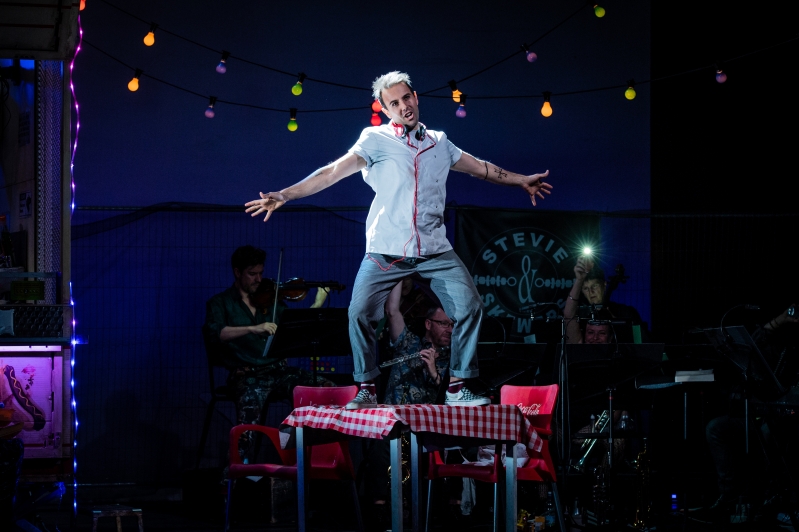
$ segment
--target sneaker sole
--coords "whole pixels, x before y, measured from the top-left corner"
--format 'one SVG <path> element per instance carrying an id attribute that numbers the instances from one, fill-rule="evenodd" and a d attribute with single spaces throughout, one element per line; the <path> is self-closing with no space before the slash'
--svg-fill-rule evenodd
<path id="1" fill-rule="evenodd" d="M 490 404 L 490 402 L 482 401 L 452 401 L 452 402 L 448 401 L 444 404 L 447 406 L 486 406 Z"/>
<path id="2" fill-rule="evenodd" d="M 346 405 L 345 409 L 350 410 L 362 409 L 367 408 L 376 408 L 377 404 L 375 403 L 373 404 L 365 404 L 349 405 L 351 404 Z"/>

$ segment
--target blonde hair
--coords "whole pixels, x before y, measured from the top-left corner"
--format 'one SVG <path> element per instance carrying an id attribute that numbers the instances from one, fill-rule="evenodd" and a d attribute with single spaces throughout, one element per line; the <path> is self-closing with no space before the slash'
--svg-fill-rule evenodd
<path id="1" fill-rule="evenodd" d="M 409 75 L 405 73 L 397 71 L 392 71 L 375 79 L 372 86 L 374 98 L 380 101 L 381 105 L 385 107 L 382 97 L 382 91 L 390 88 L 401 83 L 405 83 L 411 91 L 413 91 Z"/>

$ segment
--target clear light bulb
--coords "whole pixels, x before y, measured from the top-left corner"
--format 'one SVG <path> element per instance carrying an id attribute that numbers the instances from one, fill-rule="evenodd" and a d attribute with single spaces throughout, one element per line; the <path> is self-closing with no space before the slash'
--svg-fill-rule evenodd
<path id="1" fill-rule="evenodd" d="M 155 41 L 154 33 L 155 32 L 151 31 L 147 33 L 148 34 L 144 37 L 143 41 L 146 46 L 153 46 L 153 45 Z"/>
<path id="2" fill-rule="evenodd" d="M 467 114 L 463 103 L 461 103 L 456 111 L 456 116 L 460 118 L 464 118 Z"/>
<path id="3" fill-rule="evenodd" d="M 545 117 L 549 117 L 552 115 L 553 111 L 551 105 L 549 101 L 545 101 L 541 109 L 541 114 Z"/>

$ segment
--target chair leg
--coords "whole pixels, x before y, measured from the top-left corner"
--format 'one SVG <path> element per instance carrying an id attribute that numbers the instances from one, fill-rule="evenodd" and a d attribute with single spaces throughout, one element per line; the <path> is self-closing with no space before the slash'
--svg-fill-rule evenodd
<path id="1" fill-rule="evenodd" d="M 351 487 L 352 497 L 355 505 L 356 519 L 357 530 L 360 532 L 364 532 L 364 528 L 362 516 L 361 511 L 361 507 L 358 495 L 358 490 L 356 482 L 353 480 L 351 483 Z"/>
<path id="2" fill-rule="evenodd" d="M 217 400 L 214 396 L 212 398 L 208 405 L 204 422 L 200 443 L 197 452 L 196 467 L 198 470 L 202 459 L 210 428 L 212 417 Z"/>
<path id="3" fill-rule="evenodd" d="M 425 516 L 426 520 L 425 527 L 425 532 L 429 532 L 430 528 L 431 501 L 432 489 L 432 479 L 428 480 L 428 485 L 427 502 Z"/>
<path id="4" fill-rule="evenodd" d="M 230 528 L 230 514 L 233 486 L 236 480 L 232 479 L 227 479 L 227 494 L 225 511 L 225 515 L 224 532 L 228 532 Z"/>
<path id="5" fill-rule="evenodd" d="M 498 532 L 500 529 L 500 516 L 504 514 L 504 511 L 501 510 L 503 507 L 500 500 L 499 493 L 499 482 L 494 484 L 493 519 L 493 531 Z"/>

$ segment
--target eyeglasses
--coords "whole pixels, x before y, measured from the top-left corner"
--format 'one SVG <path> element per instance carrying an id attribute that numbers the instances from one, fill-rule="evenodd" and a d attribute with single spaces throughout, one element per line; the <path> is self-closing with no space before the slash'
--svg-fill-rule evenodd
<path id="1" fill-rule="evenodd" d="M 439 320 L 431 319 L 429 320 L 437 324 L 443 328 L 454 328 L 454 322 Z"/>

